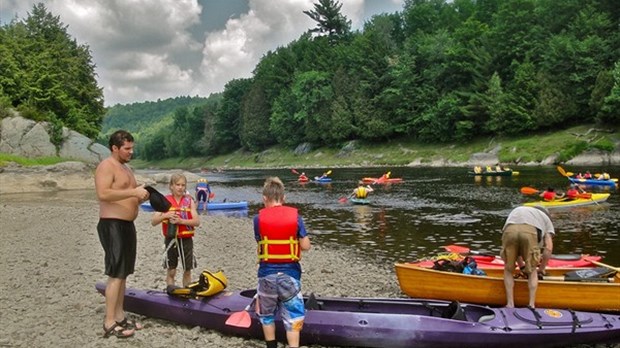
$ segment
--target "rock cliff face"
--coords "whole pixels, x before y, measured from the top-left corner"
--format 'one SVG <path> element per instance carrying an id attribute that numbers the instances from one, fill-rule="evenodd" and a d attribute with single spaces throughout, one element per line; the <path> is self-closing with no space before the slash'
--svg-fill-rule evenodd
<path id="1" fill-rule="evenodd" d="M 50 136 L 48 132 L 49 127 L 49 123 L 45 122 L 37 122 L 18 116 L 1 119 L 0 125 L 0 152 L 31 158 L 32 157 L 57 156 L 92 164 L 98 163 L 103 159 L 109 156 L 110 152 L 108 148 L 95 142 L 81 134 L 67 128 L 63 127 L 62 134 L 64 140 L 58 152 L 55 146 L 50 140 Z"/>

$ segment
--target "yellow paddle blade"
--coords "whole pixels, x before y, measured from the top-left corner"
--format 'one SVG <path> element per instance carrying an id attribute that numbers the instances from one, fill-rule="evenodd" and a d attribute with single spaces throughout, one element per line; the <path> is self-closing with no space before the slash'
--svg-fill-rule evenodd
<path id="1" fill-rule="evenodd" d="M 332 170 L 329 170 L 325 173 L 328 175 L 330 175 L 332 172 Z"/>
<path id="2" fill-rule="evenodd" d="M 515 176 L 521 174 L 517 171 L 512 171 L 512 175 Z"/>
<path id="3" fill-rule="evenodd" d="M 575 174 L 572 172 L 566 172 L 566 176 L 572 176 Z"/>
<path id="4" fill-rule="evenodd" d="M 566 170 L 565 172 L 564 168 L 559 165 L 556 168 L 557 170 L 561 175 L 566 177 L 567 175 Z"/>

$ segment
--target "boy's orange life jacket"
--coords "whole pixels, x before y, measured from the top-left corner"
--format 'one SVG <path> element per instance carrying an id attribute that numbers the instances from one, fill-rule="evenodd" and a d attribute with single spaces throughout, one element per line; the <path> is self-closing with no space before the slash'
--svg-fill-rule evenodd
<path id="1" fill-rule="evenodd" d="M 181 198 L 180 202 L 176 202 L 172 194 L 166 196 L 167 200 L 171 203 L 171 207 L 168 211 L 175 211 L 183 219 L 192 219 L 191 206 L 191 196 L 185 195 Z M 185 225 L 176 225 L 177 231 L 177 238 L 190 238 L 194 236 L 194 227 Z M 165 237 L 167 235 L 168 223 L 167 219 L 162 222 L 162 232 Z"/>
<path id="2" fill-rule="evenodd" d="M 259 223 L 258 227 L 261 240 L 258 243 L 258 258 L 260 262 L 277 263 L 281 263 L 296 262 L 300 260 L 300 250 L 298 236 L 298 212 L 295 208 L 284 206 L 278 206 L 260 209 L 258 217 Z"/>

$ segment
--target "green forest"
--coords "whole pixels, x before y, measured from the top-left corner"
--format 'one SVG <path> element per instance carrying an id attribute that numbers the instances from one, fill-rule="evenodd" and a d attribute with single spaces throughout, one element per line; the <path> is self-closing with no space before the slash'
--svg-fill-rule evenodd
<path id="1" fill-rule="evenodd" d="M 302 143 L 309 143 L 316 147 L 337 147 L 353 139 L 376 144 L 397 139 L 407 139 L 428 143 L 448 143 L 465 144 L 479 137 L 520 135 L 595 123 L 604 128 L 614 128 L 620 125 L 620 7 L 615 0 L 406 0 L 401 12 L 374 16 L 358 31 L 351 30 L 351 23 L 341 12 L 341 3 L 334 0 L 317 0 L 312 10 L 304 11 L 316 24 L 293 42 L 265 54 L 256 66 L 251 78 L 230 80 L 222 92 L 203 98 L 178 97 L 162 101 L 119 105 L 104 110 L 102 93 L 95 80 L 95 70 L 88 47 L 77 45 L 61 22 L 40 4 L 36 4 L 26 20 L 13 22 L 0 28 L 0 106 L 17 108 L 29 115 L 77 130 L 90 137 L 103 139 L 114 128 L 127 128 L 137 133 L 137 156 L 145 161 L 177 157 L 211 157 L 241 149 L 255 153 L 276 145 L 292 148 Z"/>

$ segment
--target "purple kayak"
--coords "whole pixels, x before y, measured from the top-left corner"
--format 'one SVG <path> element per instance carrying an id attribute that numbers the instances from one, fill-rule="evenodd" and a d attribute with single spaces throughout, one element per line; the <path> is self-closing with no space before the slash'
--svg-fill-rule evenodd
<path id="1" fill-rule="evenodd" d="M 415 299 L 315 297 L 311 294 L 306 300 L 307 311 L 301 337 L 302 345 L 316 344 L 330 346 L 385 347 L 528 347 L 547 347 L 594 343 L 620 343 L 620 316 L 607 314 L 557 309 L 493 308 L 477 305 L 435 300 Z M 263 338 L 262 329 L 253 309 L 250 310 L 251 324 L 249 328 L 226 325 L 226 320 L 234 313 L 242 311 L 252 300 L 256 290 L 236 291 L 224 291 L 208 298 L 190 299 L 171 296 L 161 290 L 142 290 L 127 288 L 125 296 L 125 309 L 133 313 L 192 326 L 200 326 L 226 334 L 259 339 Z M 276 321 L 279 342 L 285 342 L 281 320 Z M 96 287 L 101 294 L 105 291 L 105 284 L 97 282 Z"/>

